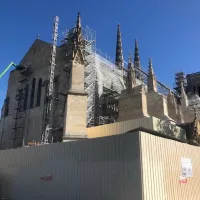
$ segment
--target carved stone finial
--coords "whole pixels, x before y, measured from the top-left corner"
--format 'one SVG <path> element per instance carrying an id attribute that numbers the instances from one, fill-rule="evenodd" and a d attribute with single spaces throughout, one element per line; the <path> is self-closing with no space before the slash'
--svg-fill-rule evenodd
<path id="1" fill-rule="evenodd" d="M 132 63 L 132 52 L 130 50 L 129 54 L 128 63 Z"/>
<path id="2" fill-rule="evenodd" d="M 149 70 L 147 80 L 148 91 L 152 91 L 157 92 L 157 83 L 156 78 L 153 71 L 152 60 L 153 59 L 149 58 L 149 68 L 148 66 Z"/>
<path id="3" fill-rule="evenodd" d="M 187 96 L 185 92 L 184 85 L 183 87 L 183 82 L 181 82 L 181 97 L 183 98 Z"/>
<path id="4" fill-rule="evenodd" d="M 152 62 L 152 60 L 153 59 L 149 58 L 149 74 L 154 74 Z"/>
<path id="5" fill-rule="evenodd" d="M 82 49 L 84 45 L 83 42 L 82 31 L 81 24 L 81 20 L 80 13 L 78 13 L 77 20 L 76 22 L 74 35 L 73 39 L 74 51 L 77 51 L 78 49 Z M 75 55 L 75 52 L 74 53 Z"/>
<path id="6" fill-rule="evenodd" d="M 79 11 L 77 18 L 76 24 L 76 28 L 79 29 L 81 28 L 81 16 Z"/>

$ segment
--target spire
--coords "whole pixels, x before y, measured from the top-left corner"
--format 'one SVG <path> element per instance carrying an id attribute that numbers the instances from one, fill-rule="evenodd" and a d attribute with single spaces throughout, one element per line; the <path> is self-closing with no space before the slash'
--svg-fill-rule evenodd
<path id="1" fill-rule="evenodd" d="M 120 25 L 118 25 L 117 34 L 117 40 L 116 53 L 116 57 L 115 62 L 116 66 L 120 69 L 123 69 L 124 67 L 123 53 L 122 48 L 122 41 L 121 36 Z"/>
<path id="2" fill-rule="evenodd" d="M 76 22 L 74 36 L 75 36 L 74 39 L 75 48 L 79 48 L 81 47 L 83 43 L 82 42 L 82 33 L 81 24 L 81 20 L 80 13 L 78 13 L 77 20 Z"/>
<path id="3" fill-rule="evenodd" d="M 80 30 L 81 28 L 81 21 L 80 12 L 79 12 L 77 17 L 76 26 L 76 31 Z"/>
<path id="4" fill-rule="evenodd" d="M 134 66 L 137 68 L 141 68 L 140 63 L 139 51 L 138 42 L 136 38 L 135 40 L 135 46 L 134 59 Z"/>
<path id="5" fill-rule="evenodd" d="M 149 67 L 148 65 L 149 70 L 147 80 L 148 91 L 152 91 L 157 92 L 157 83 L 153 70 L 152 60 L 153 59 L 149 58 Z"/>
<path id="6" fill-rule="evenodd" d="M 141 71 L 141 67 L 139 53 L 139 48 L 137 39 L 135 39 L 135 45 L 134 60 L 134 65 L 135 69 L 140 69 Z M 138 70 L 136 70 L 136 77 L 140 80 L 144 79 L 143 78 L 141 72 Z"/>

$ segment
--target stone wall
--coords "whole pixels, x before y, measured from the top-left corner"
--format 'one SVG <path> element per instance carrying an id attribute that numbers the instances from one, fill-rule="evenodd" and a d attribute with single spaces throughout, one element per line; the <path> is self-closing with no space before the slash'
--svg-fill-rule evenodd
<path id="1" fill-rule="evenodd" d="M 27 109 L 24 113 L 25 113 L 25 119 L 24 138 L 24 142 L 26 145 L 28 141 L 34 141 L 40 142 L 41 140 L 43 121 L 44 110 L 45 90 L 44 85 L 42 88 L 40 104 L 38 107 L 37 103 L 37 99 L 38 83 L 41 78 L 43 83 L 48 80 L 50 61 L 51 49 L 51 45 L 41 40 L 37 39 L 32 45 L 21 61 L 20 64 L 26 67 L 31 66 L 32 72 L 27 80 L 27 84 L 29 84 L 29 94 L 28 98 Z M 16 93 L 19 76 L 19 71 L 14 70 L 10 73 L 8 85 L 7 96 L 10 100 L 9 105 L 9 116 L 2 117 L 1 121 L 0 126 L 2 141 L 1 148 L 4 149 L 8 148 L 8 145 L 12 131 L 13 117 L 14 108 L 16 105 Z M 64 50 L 64 46 L 61 48 L 57 47 L 57 52 L 56 65 L 57 67 L 55 73 L 55 77 L 59 76 L 59 80 L 67 82 L 65 77 L 63 71 L 66 65 L 65 55 Z M 34 77 L 36 80 L 35 89 L 35 93 L 33 106 L 31 109 L 30 106 L 31 93 L 32 81 Z M 59 82 L 59 86 L 55 92 L 55 95 L 58 96 L 57 92 L 63 92 L 63 88 L 66 85 Z M 58 105 L 57 109 L 58 111 L 55 110 L 55 115 L 59 113 L 60 108 Z"/>

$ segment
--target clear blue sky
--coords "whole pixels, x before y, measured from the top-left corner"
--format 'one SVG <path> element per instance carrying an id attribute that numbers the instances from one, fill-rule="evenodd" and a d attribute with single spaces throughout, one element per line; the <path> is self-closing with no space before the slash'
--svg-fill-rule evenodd
<path id="1" fill-rule="evenodd" d="M 115 57 L 116 35 L 117 24 L 120 23 L 122 33 L 124 56 L 127 60 L 128 53 L 134 46 L 134 40 L 137 36 L 139 42 L 140 54 L 142 64 L 146 69 L 148 65 L 148 58 L 152 56 L 154 70 L 158 79 L 167 85 L 172 86 L 174 79 L 174 73 L 183 70 L 187 73 L 199 71 L 200 63 L 200 11 L 199 13 L 200 4 L 200 0 L 120 0 L 60 0 L 56 1 L 42 0 L 1 0 L 0 9 L 0 72 L 12 61 L 19 63 L 22 58 L 39 33 L 42 40 L 51 41 L 53 19 L 56 14 L 60 17 L 59 32 L 71 27 L 75 24 L 77 13 L 81 11 L 82 21 L 83 25 L 88 25 L 96 31 L 97 37 L 97 47 L 112 57 Z M 0 79 L 0 106 L 2 105 L 6 92 L 8 77 L 9 72 L 4 78 Z"/>

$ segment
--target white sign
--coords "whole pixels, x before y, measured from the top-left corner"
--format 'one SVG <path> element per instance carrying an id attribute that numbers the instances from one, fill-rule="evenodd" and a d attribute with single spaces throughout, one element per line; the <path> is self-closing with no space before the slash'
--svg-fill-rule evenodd
<path id="1" fill-rule="evenodd" d="M 181 176 L 184 177 L 192 177 L 193 176 L 192 171 L 192 164 L 191 159 L 187 158 L 181 158 L 181 162 L 182 172 Z"/>

